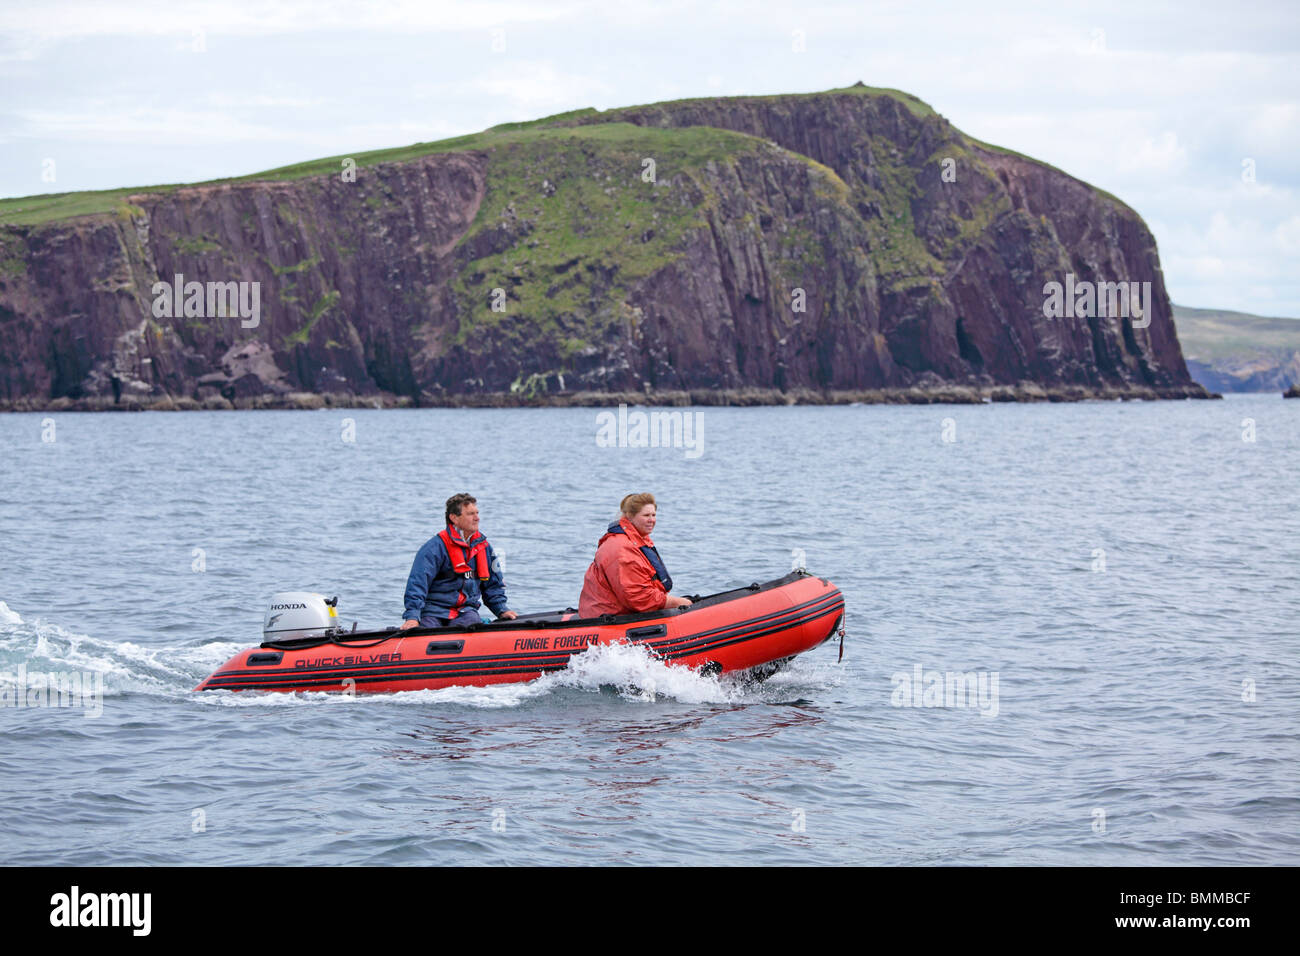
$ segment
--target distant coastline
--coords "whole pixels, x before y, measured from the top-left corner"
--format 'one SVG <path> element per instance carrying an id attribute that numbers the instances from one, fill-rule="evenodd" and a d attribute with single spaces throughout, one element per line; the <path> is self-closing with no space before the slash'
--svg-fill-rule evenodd
<path id="1" fill-rule="evenodd" d="M 1300 318 L 1268 317 L 1232 311 L 1194 308 L 1173 304 L 1173 311 L 1177 332 L 1187 367 L 1193 379 L 1213 392 L 1285 392 L 1300 382 Z"/>
<path id="2" fill-rule="evenodd" d="M 104 397 L 0 400 L 0 412 L 91 411 L 167 411 L 283 409 L 314 410 L 328 408 L 505 408 L 528 407 L 608 407 L 620 404 L 667 407 L 703 406 L 726 407 L 875 404 L 894 405 L 1072 402 L 1089 401 L 1143 401 L 1223 398 L 1194 384 L 1162 388 L 1135 386 L 1122 387 L 1048 386 L 1026 382 L 1015 385 L 981 386 L 949 385 L 921 388 L 821 391 L 805 389 L 782 391 L 761 388 L 714 390 L 622 392 L 579 391 L 529 396 L 502 392 L 412 396 L 296 392 L 239 397 L 210 396 L 201 401 L 188 396 L 125 397 L 118 401 Z"/>

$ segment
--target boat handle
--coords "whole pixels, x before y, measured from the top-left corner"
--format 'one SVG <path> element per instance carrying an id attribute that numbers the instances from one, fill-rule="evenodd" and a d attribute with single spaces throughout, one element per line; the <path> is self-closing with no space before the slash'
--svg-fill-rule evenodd
<path id="1" fill-rule="evenodd" d="M 436 641 L 428 643 L 425 655 L 454 653 L 458 654 L 462 651 L 465 643 L 462 639 L 457 641 Z"/>
<path id="2" fill-rule="evenodd" d="M 656 625 L 646 626 L 630 629 L 625 632 L 625 636 L 631 640 L 638 640 L 667 635 L 667 628 L 666 624 L 658 624 Z"/>

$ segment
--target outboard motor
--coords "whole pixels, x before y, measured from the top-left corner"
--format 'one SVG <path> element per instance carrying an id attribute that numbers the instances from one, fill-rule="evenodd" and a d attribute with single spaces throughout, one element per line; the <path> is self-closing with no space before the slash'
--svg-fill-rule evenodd
<path id="1" fill-rule="evenodd" d="M 327 599 L 324 595 L 312 592 L 295 591 L 291 592 L 278 592 L 271 597 L 266 613 L 263 630 L 264 643 L 315 637 L 326 638 L 342 633 L 343 629 L 338 624 L 336 609 L 338 601 L 338 596 Z"/>

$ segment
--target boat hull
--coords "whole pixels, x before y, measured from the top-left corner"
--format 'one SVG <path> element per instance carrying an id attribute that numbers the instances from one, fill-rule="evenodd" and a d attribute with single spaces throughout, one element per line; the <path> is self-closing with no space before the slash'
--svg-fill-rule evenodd
<path id="1" fill-rule="evenodd" d="M 312 646 L 270 643 L 238 653 L 200 684 L 195 690 L 333 691 L 375 693 L 523 682 L 566 668 L 573 656 L 597 644 L 639 644 L 663 661 L 716 673 L 769 672 L 772 665 L 820 645 L 839 631 L 844 611 L 843 596 L 829 581 L 797 572 L 776 581 L 702 598 L 689 608 L 582 620 L 573 612 L 526 616 L 513 621 L 433 629 L 420 628 L 349 634 Z"/>

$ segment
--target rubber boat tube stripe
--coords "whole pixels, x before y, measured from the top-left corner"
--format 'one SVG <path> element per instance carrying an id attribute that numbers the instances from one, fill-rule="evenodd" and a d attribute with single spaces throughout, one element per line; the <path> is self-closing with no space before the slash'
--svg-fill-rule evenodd
<path id="1" fill-rule="evenodd" d="M 694 655 L 750 640 L 783 630 L 796 624 L 808 624 L 832 615 L 838 615 L 842 609 L 842 605 L 831 607 L 811 616 L 802 619 L 791 624 L 776 625 L 757 632 L 750 633 L 727 640 L 714 640 L 701 647 L 692 647 L 662 655 L 664 658 L 672 660 Z"/>
<path id="2" fill-rule="evenodd" d="M 719 636 L 741 630 L 749 630 L 758 625 L 776 625 L 777 630 L 816 619 L 808 615 L 818 612 L 814 616 L 819 617 L 831 607 L 843 607 L 843 597 L 837 593 L 816 599 L 783 611 L 774 612 L 743 622 L 725 625 L 710 630 L 663 640 L 657 643 L 647 642 L 657 651 L 664 650 L 675 645 L 674 650 L 712 644 Z M 763 631 L 746 633 L 745 638 L 773 632 L 770 626 Z M 781 618 L 791 618 L 787 621 L 777 620 Z"/>

